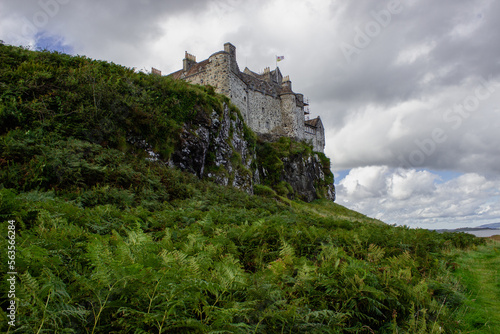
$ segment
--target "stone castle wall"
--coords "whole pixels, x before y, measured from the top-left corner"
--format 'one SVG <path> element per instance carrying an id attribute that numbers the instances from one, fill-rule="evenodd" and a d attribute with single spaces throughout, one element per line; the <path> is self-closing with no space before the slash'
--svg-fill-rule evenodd
<path id="1" fill-rule="evenodd" d="M 256 133 L 274 133 L 278 135 L 285 135 L 282 129 L 283 121 L 284 121 L 280 112 L 280 99 L 266 95 L 256 91 L 249 91 L 249 125 Z"/>
<path id="2" fill-rule="evenodd" d="M 321 128 L 312 128 L 305 126 L 304 137 L 305 141 L 310 141 L 313 145 L 314 148 L 319 147 L 323 147 L 325 146 L 325 142 L 324 129 L 321 124 Z"/>
<path id="3" fill-rule="evenodd" d="M 229 75 L 229 63 L 227 55 L 223 53 L 218 53 L 213 55 L 208 59 L 208 63 L 201 70 L 182 78 L 194 84 L 206 85 L 210 85 L 216 88 L 216 92 L 229 96 L 230 92 Z"/>
<path id="4" fill-rule="evenodd" d="M 283 83 L 281 74 L 277 68 L 274 73 L 277 78 L 273 78 L 269 69 L 263 74 L 255 86 L 244 81 L 247 80 L 240 71 L 236 59 L 236 48 L 229 43 L 224 44 L 224 50 L 213 54 L 206 60 L 196 64 L 195 57 L 186 53 L 184 69 L 172 74 L 176 77 L 196 84 L 213 86 L 217 92 L 228 96 L 233 104 L 238 107 L 245 121 L 252 130 L 260 134 L 271 134 L 275 136 L 285 136 L 300 140 L 307 140 L 311 142 L 315 151 L 324 152 L 324 128 L 315 128 L 314 134 L 305 132 L 309 127 L 305 126 L 303 96 L 295 93 L 291 90 L 291 82 L 287 79 Z"/>

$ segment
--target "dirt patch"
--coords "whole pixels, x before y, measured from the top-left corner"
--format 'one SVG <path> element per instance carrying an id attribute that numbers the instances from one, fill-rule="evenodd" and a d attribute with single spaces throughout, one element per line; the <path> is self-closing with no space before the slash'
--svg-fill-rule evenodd
<path id="1" fill-rule="evenodd" d="M 500 241 L 500 235 L 492 235 L 494 236 L 490 236 L 489 239 L 496 240 L 496 241 Z"/>

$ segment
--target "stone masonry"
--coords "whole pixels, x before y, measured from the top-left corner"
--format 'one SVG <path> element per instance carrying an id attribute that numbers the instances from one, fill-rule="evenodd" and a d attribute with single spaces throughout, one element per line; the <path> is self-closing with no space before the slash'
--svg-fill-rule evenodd
<path id="1" fill-rule="evenodd" d="M 246 68 L 242 73 L 239 68 L 236 58 L 236 48 L 230 43 L 225 43 L 223 51 L 216 52 L 207 59 L 196 63 L 196 57 L 186 52 L 182 69 L 169 75 L 174 78 L 185 80 L 195 84 L 213 86 L 217 92 L 225 95 L 231 99 L 232 103 L 238 107 L 245 121 L 251 129 L 258 134 L 276 137 L 286 136 L 298 140 L 304 140 L 312 143 L 314 151 L 323 152 L 325 143 L 324 128 L 320 117 L 306 121 L 305 117 L 308 113 L 308 103 L 304 99 L 303 94 L 293 93 L 292 84 L 288 76 L 283 77 L 278 67 L 272 71 L 267 67 L 261 75 Z"/>

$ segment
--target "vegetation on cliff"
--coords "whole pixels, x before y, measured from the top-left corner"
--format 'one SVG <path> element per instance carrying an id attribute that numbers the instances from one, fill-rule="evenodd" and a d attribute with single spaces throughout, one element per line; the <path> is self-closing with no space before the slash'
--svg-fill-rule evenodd
<path id="1" fill-rule="evenodd" d="M 184 82 L 147 74 L 107 62 L 49 52 L 33 52 L 3 45 L 1 46 L 0 61 L 2 65 L 0 75 L 2 104 L 0 111 L 0 131 L 4 136 L 9 130 L 22 131 L 37 131 L 44 139 L 50 133 L 51 140 L 70 137 L 142 156 L 147 155 L 148 150 L 156 152 L 163 159 L 168 159 L 175 148 L 177 136 L 184 123 L 196 122 L 199 117 L 205 117 L 215 110 L 220 114 L 222 110 L 222 102 L 228 100 L 208 87 L 190 85 Z"/>
<path id="2" fill-rule="evenodd" d="M 0 229 L 5 236 L 9 219 L 16 221 L 17 325 L 8 327 L 5 310 L 8 301 L 2 292 L 0 331 L 14 333 L 360 333 L 422 333 L 459 332 L 464 326 L 455 312 L 464 305 L 460 286 L 450 273 L 457 267 L 450 251 L 474 247 L 483 242 L 471 235 L 444 233 L 390 226 L 325 200 L 308 203 L 290 200 L 263 186 L 259 189 L 265 196 L 251 195 L 233 188 L 220 186 L 167 166 L 162 162 L 174 152 L 182 125 L 221 107 L 226 100 L 209 89 L 133 71 L 113 64 L 48 52 L 36 52 L 0 45 Z M 295 144 L 284 141 L 273 145 L 280 153 L 279 144 L 293 150 Z M 2 273 L 7 272 L 4 251 L 1 256 Z M 0 290 L 7 291 L 7 280 L 2 277 Z M 7 249 L 7 239 L 1 237 L 0 248 Z"/>

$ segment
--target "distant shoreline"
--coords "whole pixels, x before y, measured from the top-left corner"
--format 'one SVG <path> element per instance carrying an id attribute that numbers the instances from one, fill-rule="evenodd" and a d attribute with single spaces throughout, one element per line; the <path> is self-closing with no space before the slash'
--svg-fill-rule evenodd
<path id="1" fill-rule="evenodd" d="M 500 235 L 500 230 L 498 229 L 481 229 L 483 230 L 479 230 L 463 231 L 463 232 L 475 235 L 477 237 L 490 237 L 496 235 Z"/>
<path id="2" fill-rule="evenodd" d="M 463 229 L 443 230 L 436 230 L 441 233 L 446 232 L 462 232 L 472 234 L 476 236 L 477 237 L 490 237 L 494 235 L 500 235 L 500 229 L 484 228 L 461 228 Z"/>

